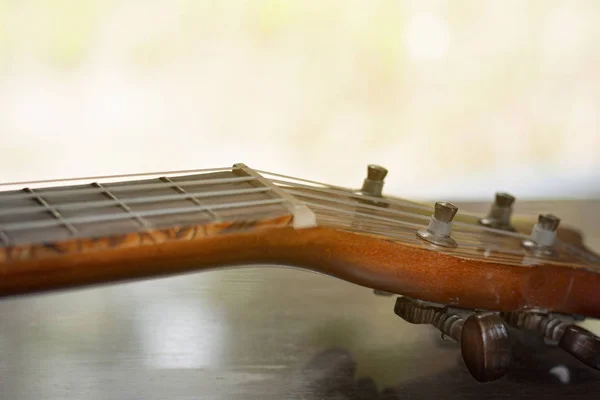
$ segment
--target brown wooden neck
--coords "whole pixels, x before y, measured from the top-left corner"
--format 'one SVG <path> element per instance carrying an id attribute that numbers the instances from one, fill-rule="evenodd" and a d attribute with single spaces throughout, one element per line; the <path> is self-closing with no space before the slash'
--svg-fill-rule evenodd
<path id="1" fill-rule="evenodd" d="M 594 295 L 600 284 L 600 276 L 585 269 L 573 270 L 550 266 L 539 268 L 508 266 L 460 259 L 431 251 L 400 245 L 386 240 L 328 228 L 313 228 L 298 230 L 288 226 L 264 226 L 251 232 L 198 237 L 142 246 L 112 248 L 108 243 L 105 250 L 38 259 L 0 265 L 0 295 L 3 296 L 190 272 L 226 266 L 271 264 L 295 266 L 323 273 L 361 285 L 439 303 L 482 309 L 506 311 L 524 310 L 534 307 L 570 313 L 600 317 L 600 298 Z"/>
<path id="2" fill-rule="evenodd" d="M 48 189 L 38 188 L 0 193 L 0 229 L 3 244 L 0 248 L 0 296 L 5 296 L 181 273 L 233 265 L 279 264 L 308 269 L 372 288 L 435 302 L 463 307 L 507 311 L 525 310 L 532 307 L 600 317 L 600 298 L 594 295 L 600 287 L 599 266 L 593 255 L 560 242 L 553 257 L 539 257 L 526 252 L 520 244 L 525 233 L 509 233 L 481 227 L 474 216 L 460 215 L 453 234 L 460 245 L 454 249 L 439 248 L 420 240 L 414 233 L 425 225 L 432 211 L 426 206 L 397 199 L 376 199 L 342 188 L 284 182 L 276 176 L 270 180 L 243 165 L 237 165 L 232 169 L 124 182 L 94 182 L 81 185 Z"/>

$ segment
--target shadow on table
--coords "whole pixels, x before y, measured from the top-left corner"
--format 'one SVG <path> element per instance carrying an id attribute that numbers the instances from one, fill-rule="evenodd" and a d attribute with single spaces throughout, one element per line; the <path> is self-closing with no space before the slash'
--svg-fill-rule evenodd
<path id="1" fill-rule="evenodd" d="M 440 373 L 379 390 L 371 377 L 355 377 L 357 365 L 351 353 L 347 350 L 339 348 L 331 348 L 315 356 L 294 378 L 286 398 L 291 399 L 316 400 L 381 400 L 442 398 L 446 399 L 517 398 L 559 398 L 563 399 L 594 398 L 600 396 L 600 371 L 592 370 L 558 348 L 545 345 L 535 334 L 519 332 L 511 333 L 513 340 L 513 361 L 509 371 L 505 377 L 497 381 L 483 384 L 475 381 L 458 358 L 454 368 Z"/>

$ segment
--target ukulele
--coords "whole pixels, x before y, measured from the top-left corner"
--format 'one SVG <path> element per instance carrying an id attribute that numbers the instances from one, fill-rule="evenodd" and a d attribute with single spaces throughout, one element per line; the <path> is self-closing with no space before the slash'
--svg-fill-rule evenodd
<path id="1" fill-rule="evenodd" d="M 431 206 L 382 194 L 387 169 L 370 164 L 362 187 L 356 190 L 252 169 L 242 163 L 226 168 L 7 184 L 0 186 L 0 297 L 182 273 L 236 265 L 269 264 L 292 266 L 330 275 L 375 290 L 376 294 L 397 295 L 394 312 L 409 323 L 431 324 L 460 344 L 463 359 L 470 373 L 479 381 L 490 381 L 504 376 L 511 363 L 510 329 L 535 330 L 592 368 L 600 369 L 600 338 L 573 323 L 585 317 L 600 317 L 600 257 L 585 248 L 577 231 L 559 226 L 559 218 L 545 213 L 533 221 L 518 221 L 511 216 L 514 196 L 498 192 L 487 217 L 462 212 L 451 202 L 438 202 Z"/>

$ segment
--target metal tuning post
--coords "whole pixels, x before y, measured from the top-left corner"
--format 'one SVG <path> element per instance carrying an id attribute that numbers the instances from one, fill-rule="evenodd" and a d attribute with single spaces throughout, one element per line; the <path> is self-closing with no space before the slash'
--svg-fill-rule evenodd
<path id="1" fill-rule="evenodd" d="M 363 182 L 362 186 L 358 193 L 366 197 L 371 197 L 369 198 L 359 199 L 360 202 L 385 208 L 388 207 L 388 203 L 383 201 L 378 201 L 371 198 L 384 198 L 383 194 L 384 180 L 388 173 L 387 169 L 381 166 L 373 164 L 369 164 L 367 167 L 367 175 Z"/>
<path id="2" fill-rule="evenodd" d="M 539 214 L 538 221 L 533 227 L 530 239 L 527 239 L 522 242 L 523 247 L 539 255 L 550 255 L 554 253 L 553 246 L 556 240 L 556 232 L 560 222 L 560 219 L 551 214 Z"/>
<path id="3" fill-rule="evenodd" d="M 399 297 L 396 302 L 394 311 L 400 317 L 410 323 L 417 324 L 429 324 L 435 327 L 445 335 L 451 338 L 460 344 L 462 357 L 467 368 L 473 377 L 480 382 L 487 382 L 499 379 L 505 375 L 512 359 L 510 337 L 501 317 L 494 313 L 474 313 L 466 317 L 449 311 L 447 307 L 436 307 L 420 301 L 403 297 Z"/>
<path id="4" fill-rule="evenodd" d="M 359 192 L 364 195 L 372 197 L 383 197 L 384 180 L 388 173 L 387 169 L 381 166 L 373 164 L 369 164 L 367 167 L 367 177 L 364 179 L 362 187 Z M 382 207 L 386 207 L 389 205 L 384 202 L 380 202 L 367 199 L 361 199 L 365 202 L 372 205 L 376 205 Z M 375 289 L 374 288 L 373 293 L 380 296 L 393 296 L 393 293 L 381 290 Z"/>
<path id="5" fill-rule="evenodd" d="M 369 164 L 367 168 L 367 177 L 364 179 L 362 187 L 359 191 L 364 194 L 375 197 L 382 197 L 382 193 L 384 184 L 384 180 L 388 173 L 387 169 L 381 166 L 373 164 Z"/>
<path id="6" fill-rule="evenodd" d="M 554 342 L 558 342 L 558 346 L 585 364 L 592 368 L 600 370 L 600 338 L 591 332 L 581 327 L 565 321 L 551 314 L 530 311 L 528 312 L 520 312 L 502 313 L 501 316 L 505 319 L 507 323 L 517 328 L 528 330 L 534 330 L 540 333 L 545 338 Z"/>
<path id="7" fill-rule="evenodd" d="M 501 192 L 497 192 L 495 195 L 495 200 L 487 216 L 479 220 L 480 224 L 491 228 L 509 231 L 515 231 L 515 228 L 511 224 L 512 207 L 515 201 L 515 197 L 507 193 Z"/>
<path id="8" fill-rule="evenodd" d="M 459 208 L 449 202 L 437 202 L 435 205 L 434 213 L 431 217 L 428 227 L 417 232 L 417 236 L 421 239 L 436 245 L 453 248 L 457 246 L 457 242 L 450 236 L 452 229 L 452 222 Z"/>

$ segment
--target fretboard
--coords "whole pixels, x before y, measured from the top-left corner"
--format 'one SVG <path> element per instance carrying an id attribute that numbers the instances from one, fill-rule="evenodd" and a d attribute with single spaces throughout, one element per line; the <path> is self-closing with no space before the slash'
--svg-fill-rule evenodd
<path id="1" fill-rule="evenodd" d="M 596 256 L 566 243 L 558 242 L 551 256 L 531 255 L 521 245 L 528 233 L 503 231 L 479 225 L 477 216 L 459 212 L 454 223 L 453 235 L 459 243 L 455 249 L 433 246 L 419 239 L 414 233 L 426 225 L 431 213 L 431 206 L 391 197 L 373 198 L 351 189 L 254 170 L 243 164 L 237 164 L 233 167 L 135 176 L 86 178 L 85 182 L 65 181 L 57 182 L 61 186 L 52 187 L 51 182 L 31 183 L 16 190 L 0 191 L 0 262 L 13 262 L 112 249 L 156 245 L 172 241 L 188 241 L 267 228 L 287 227 L 300 228 L 318 226 L 380 237 L 401 244 L 468 259 L 517 265 L 535 265 L 548 264 L 598 269 L 599 260 Z"/>
<path id="2" fill-rule="evenodd" d="M 0 192 L 0 261 L 15 261 L 81 251 L 162 243 L 173 240 L 186 240 L 268 227 L 291 226 L 298 228 L 315 225 L 315 218 L 311 211 L 284 191 L 242 163 L 232 167 L 146 177 L 141 175 L 135 180 L 117 181 L 113 178 L 88 179 L 83 183 L 52 187 L 46 182 L 29 185 L 21 189 Z"/>

